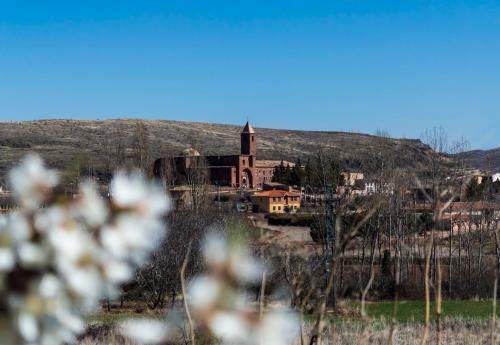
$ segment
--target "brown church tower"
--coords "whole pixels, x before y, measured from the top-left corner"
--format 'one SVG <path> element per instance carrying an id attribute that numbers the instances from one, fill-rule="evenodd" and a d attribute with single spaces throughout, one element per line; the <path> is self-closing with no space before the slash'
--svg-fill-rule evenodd
<path id="1" fill-rule="evenodd" d="M 241 132 L 241 154 L 243 155 L 256 156 L 256 149 L 255 132 L 253 128 L 250 124 L 248 121 Z"/>

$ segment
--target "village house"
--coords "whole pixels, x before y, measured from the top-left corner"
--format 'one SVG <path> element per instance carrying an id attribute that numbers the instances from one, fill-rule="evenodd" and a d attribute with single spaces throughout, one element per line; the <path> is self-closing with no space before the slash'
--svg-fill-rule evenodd
<path id="1" fill-rule="evenodd" d="M 265 183 L 272 182 L 275 168 L 281 164 L 282 160 L 257 160 L 257 140 L 255 131 L 251 124 L 247 122 L 240 133 L 240 153 L 232 155 L 219 155 L 203 156 L 196 150 L 191 148 L 184 151 L 180 156 L 160 158 L 155 161 L 153 169 L 156 177 L 162 177 L 162 170 L 166 167 L 170 167 L 174 170 L 173 174 L 179 180 L 186 179 L 192 169 L 202 170 L 206 170 L 210 183 L 219 186 L 227 186 L 236 188 L 251 189 L 261 189 Z M 283 163 L 292 167 L 295 163 L 289 162 Z"/>
<path id="2" fill-rule="evenodd" d="M 292 213 L 297 212 L 300 208 L 301 203 L 300 202 L 301 198 L 299 193 L 291 191 L 277 190 L 268 190 L 253 194 L 251 197 L 252 207 L 252 211 L 255 213 Z"/>
<path id="3" fill-rule="evenodd" d="M 461 229 L 464 230 L 477 230 L 480 226 L 485 226 L 490 223 L 498 224 L 497 220 L 500 218 L 500 204 L 495 202 L 485 201 L 472 201 L 470 202 L 453 202 L 447 205 L 440 205 L 437 207 L 442 208 L 440 215 L 439 221 L 448 226 L 452 226 L 454 231 Z M 426 212 L 430 214 L 433 212 L 433 204 L 426 202 L 428 203 L 420 203 L 415 205 L 415 211 L 418 213 L 424 213 Z"/>
<path id="4" fill-rule="evenodd" d="M 463 181 L 467 184 L 471 182 L 469 181 L 476 180 L 477 184 L 482 184 L 482 182 L 486 180 L 489 176 L 484 172 L 480 170 L 476 169 L 473 169 L 468 171 L 463 175 L 458 177 L 458 179 Z"/>
<path id="5" fill-rule="evenodd" d="M 364 174 L 360 172 L 353 172 L 345 171 L 340 173 L 343 178 L 344 184 L 346 186 L 351 186 L 351 187 L 355 185 L 356 181 L 360 181 L 364 180 Z"/>

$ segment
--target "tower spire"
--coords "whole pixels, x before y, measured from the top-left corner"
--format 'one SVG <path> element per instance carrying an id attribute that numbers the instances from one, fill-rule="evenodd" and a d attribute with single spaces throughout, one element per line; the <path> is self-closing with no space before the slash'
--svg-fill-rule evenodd
<path id="1" fill-rule="evenodd" d="M 240 137 L 241 135 L 241 154 L 244 155 L 256 156 L 256 150 L 255 131 L 251 124 L 247 121 L 244 127 L 241 132 Z"/>
<path id="2" fill-rule="evenodd" d="M 247 121 L 241 133 L 255 133 L 255 131 L 250 123 Z"/>

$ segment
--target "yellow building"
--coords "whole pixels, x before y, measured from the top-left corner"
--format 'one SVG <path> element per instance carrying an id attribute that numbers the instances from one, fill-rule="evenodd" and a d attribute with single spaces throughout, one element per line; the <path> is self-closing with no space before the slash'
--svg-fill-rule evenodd
<path id="1" fill-rule="evenodd" d="M 258 213 L 258 212 L 267 213 L 283 213 L 288 212 L 293 213 L 300 209 L 300 194 L 295 192 L 279 190 L 272 190 L 268 191 L 264 191 L 253 194 L 251 197 L 253 212 Z"/>

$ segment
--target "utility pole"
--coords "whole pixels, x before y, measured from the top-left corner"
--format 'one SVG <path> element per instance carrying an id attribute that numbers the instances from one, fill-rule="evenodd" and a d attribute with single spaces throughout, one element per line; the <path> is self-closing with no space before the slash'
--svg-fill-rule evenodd
<path id="1" fill-rule="evenodd" d="M 331 184 L 327 184 L 325 188 L 325 220 L 326 240 L 325 263 L 326 272 L 325 273 L 326 287 L 331 273 L 335 274 L 336 231 L 335 225 L 336 221 L 335 217 L 334 200 L 334 192 Z M 336 297 L 337 293 L 336 288 L 336 277 L 333 277 L 333 285 L 329 296 L 327 296 L 327 305 L 334 308 L 336 307 Z"/>

